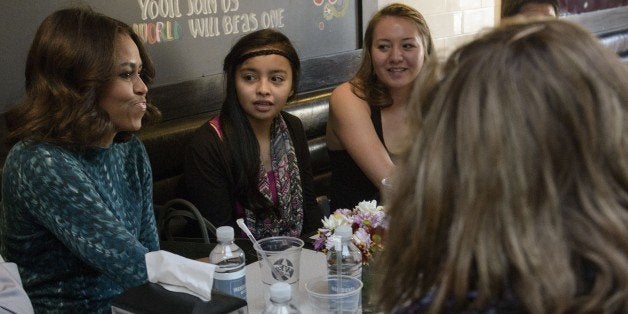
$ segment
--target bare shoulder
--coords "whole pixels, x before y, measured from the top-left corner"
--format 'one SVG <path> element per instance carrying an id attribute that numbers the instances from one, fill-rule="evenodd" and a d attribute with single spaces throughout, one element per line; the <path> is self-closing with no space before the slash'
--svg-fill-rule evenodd
<path id="1" fill-rule="evenodd" d="M 357 96 L 353 91 L 352 85 L 348 81 L 340 85 L 334 89 L 331 95 L 330 100 L 330 104 L 331 110 L 337 112 L 341 112 L 345 110 L 358 111 L 367 110 L 365 111 L 370 111 L 367 102 Z"/>
<path id="2" fill-rule="evenodd" d="M 329 116 L 326 128 L 326 136 L 328 148 L 332 150 L 345 149 L 346 145 L 342 144 L 341 137 L 345 139 L 344 142 L 350 142 L 352 138 L 358 136 L 365 129 L 369 129 L 370 117 L 370 108 L 366 102 L 353 93 L 351 83 L 345 82 L 335 88 L 330 97 L 329 112 Z"/>
<path id="3" fill-rule="evenodd" d="M 334 100 L 341 100 L 346 98 L 353 99 L 351 98 L 360 99 L 357 95 L 354 94 L 352 86 L 349 82 L 344 82 L 338 86 L 333 90 L 331 96 L 333 101 Z"/>
<path id="4" fill-rule="evenodd" d="M 342 95 L 351 94 L 355 97 L 358 97 L 352 93 L 352 86 L 349 82 L 345 82 L 343 83 L 342 83 L 335 88 L 332 93 L 332 98 L 335 94 L 337 96 Z"/>

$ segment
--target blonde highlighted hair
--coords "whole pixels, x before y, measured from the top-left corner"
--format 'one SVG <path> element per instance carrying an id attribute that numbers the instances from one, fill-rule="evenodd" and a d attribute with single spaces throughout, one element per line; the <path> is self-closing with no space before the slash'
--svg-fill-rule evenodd
<path id="1" fill-rule="evenodd" d="M 442 78 L 422 93 L 422 126 L 399 170 L 398 185 L 388 206 L 391 226 L 380 262 L 382 273 L 377 302 L 386 313 L 432 294 L 426 309 L 432 312 L 487 309 L 505 299 L 510 299 L 523 311 L 536 313 L 585 312 L 627 312 L 628 305 L 628 70 L 615 54 L 603 47 L 592 35 L 575 24 L 558 20 L 538 20 L 503 25 L 455 51 L 446 63 Z M 477 292 L 477 297 L 468 300 L 469 291 Z"/>

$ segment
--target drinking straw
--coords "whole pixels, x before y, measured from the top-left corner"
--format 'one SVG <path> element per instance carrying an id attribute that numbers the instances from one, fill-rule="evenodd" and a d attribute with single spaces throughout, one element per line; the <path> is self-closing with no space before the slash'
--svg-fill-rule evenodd
<path id="1" fill-rule="evenodd" d="M 281 274 L 279 274 L 275 267 L 272 265 L 265 252 L 260 245 L 244 222 L 242 218 L 240 218 L 236 220 L 237 225 L 242 229 L 247 236 L 252 242 L 254 246 L 254 248 L 255 246 L 262 257 L 262 258 L 267 264 L 276 279 L 282 278 Z"/>

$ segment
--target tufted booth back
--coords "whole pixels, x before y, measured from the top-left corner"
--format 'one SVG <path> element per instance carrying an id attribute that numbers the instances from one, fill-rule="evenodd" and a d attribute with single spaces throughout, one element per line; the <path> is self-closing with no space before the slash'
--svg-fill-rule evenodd
<path id="1" fill-rule="evenodd" d="M 165 122 L 142 130 L 139 135 L 147 150 L 153 171 L 154 191 L 154 200 L 156 204 L 163 204 L 175 197 L 176 187 L 183 171 L 183 159 L 182 153 L 193 131 L 206 122 L 212 114 L 204 114 L 197 116 Z M 312 169 L 314 177 L 316 197 L 326 196 L 329 186 L 330 170 L 325 138 L 325 131 L 328 113 L 330 91 L 326 90 L 300 96 L 295 102 L 289 104 L 285 110 L 300 118 L 304 126 L 312 159 Z"/>

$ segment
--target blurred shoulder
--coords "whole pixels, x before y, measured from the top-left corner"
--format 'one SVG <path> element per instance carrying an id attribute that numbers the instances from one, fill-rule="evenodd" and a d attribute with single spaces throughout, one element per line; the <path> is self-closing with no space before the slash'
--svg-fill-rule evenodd
<path id="1" fill-rule="evenodd" d="M 350 96 L 358 98 L 353 91 L 353 86 L 349 83 L 351 82 L 344 82 L 337 86 L 332 92 L 331 97 L 336 97 L 341 96 L 339 97 L 346 96 Z"/>
<path id="2" fill-rule="evenodd" d="M 366 110 L 369 110 L 367 102 L 354 93 L 354 88 L 349 82 L 345 82 L 340 85 L 334 89 L 331 95 L 330 100 L 330 106 L 332 110 L 341 110 L 346 107 L 348 107 L 354 110 L 357 108 L 362 108 Z"/>

